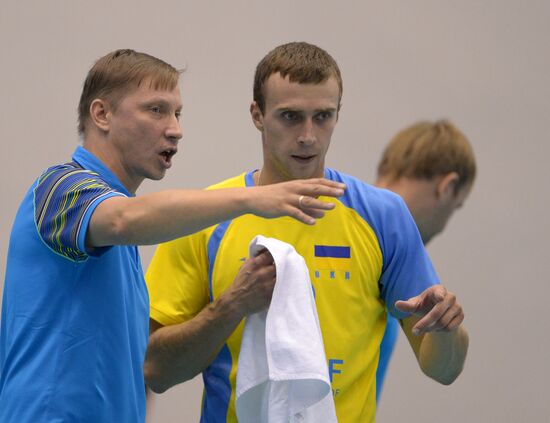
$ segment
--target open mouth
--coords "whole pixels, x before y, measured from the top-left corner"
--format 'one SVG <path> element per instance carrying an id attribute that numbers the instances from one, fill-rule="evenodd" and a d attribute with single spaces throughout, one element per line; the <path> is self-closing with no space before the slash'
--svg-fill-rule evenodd
<path id="1" fill-rule="evenodd" d="M 176 154 L 177 150 L 175 149 L 168 149 L 163 151 L 159 154 L 163 157 L 163 159 L 166 164 L 170 164 L 171 162 L 172 157 Z"/>

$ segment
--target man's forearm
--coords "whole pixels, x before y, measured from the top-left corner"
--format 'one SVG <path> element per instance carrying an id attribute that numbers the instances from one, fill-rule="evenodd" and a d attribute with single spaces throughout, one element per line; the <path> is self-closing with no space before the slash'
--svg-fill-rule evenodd
<path id="1" fill-rule="evenodd" d="M 228 220 L 244 213 L 250 212 L 250 193 L 243 188 L 207 191 L 201 190 L 173 190 L 147 194 L 133 198 L 115 197 L 105 200 L 104 204 L 100 204 L 92 217 L 87 239 L 88 245 L 96 247 L 111 245 L 149 245 L 159 243 L 190 234 L 224 220 Z"/>
<path id="2" fill-rule="evenodd" d="M 109 198 L 99 204 L 92 215 L 88 229 L 86 243 L 88 247 L 100 247 L 114 245 L 149 245 L 164 242 L 196 232 L 219 222 L 229 220 L 240 215 L 250 213 L 269 218 L 284 216 L 290 216 L 304 223 L 313 224 L 316 217 L 322 217 L 324 212 L 333 208 L 335 204 L 320 200 L 318 196 L 341 196 L 344 192 L 343 184 L 323 179 L 310 179 L 303 181 L 292 181 L 260 187 L 242 188 L 230 188 L 211 190 L 173 190 L 153 193 L 131 198 L 117 196 Z"/>
<path id="3" fill-rule="evenodd" d="M 160 393 L 177 384 L 190 379 L 200 373 L 210 364 L 225 342 L 241 321 L 243 316 L 231 302 L 230 298 L 222 296 L 217 300 L 205 308 L 194 318 L 181 324 L 162 327 L 152 333 L 149 341 L 144 368 L 146 384 L 155 392 Z"/>
<path id="4" fill-rule="evenodd" d="M 421 368 L 426 375 L 443 384 L 448 385 L 452 383 L 460 374 L 464 366 L 468 348 L 469 338 L 465 328 L 461 325 L 458 329 L 452 332 L 432 332 L 424 334 L 421 344 L 418 359 Z"/>

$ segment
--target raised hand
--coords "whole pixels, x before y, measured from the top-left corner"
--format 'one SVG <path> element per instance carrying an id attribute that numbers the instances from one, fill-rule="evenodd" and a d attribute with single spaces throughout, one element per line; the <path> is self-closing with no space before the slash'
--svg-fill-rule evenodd
<path id="1" fill-rule="evenodd" d="M 321 196 L 338 197 L 344 195 L 345 184 L 340 183 L 321 178 L 298 180 L 263 186 L 253 188 L 253 197 L 251 200 L 250 207 L 254 214 L 264 217 L 271 218 L 283 216 L 290 216 L 304 223 L 311 225 L 315 223 L 315 219 L 323 217 L 325 211 L 330 210 L 334 208 L 334 204 L 329 202 L 322 201 L 317 198 Z"/>
<path id="2" fill-rule="evenodd" d="M 406 301 L 397 301 L 395 305 L 397 309 L 403 312 L 411 313 L 422 317 L 411 330 L 414 335 L 431 332 L 450 332 L 456 330 L 460 325 L 464 319 L 464 313 L 462 307 L 457 300 L 455 294 L 446 290 L 442 285 L 434 285 L 417 296 L 413 297 Z"/>

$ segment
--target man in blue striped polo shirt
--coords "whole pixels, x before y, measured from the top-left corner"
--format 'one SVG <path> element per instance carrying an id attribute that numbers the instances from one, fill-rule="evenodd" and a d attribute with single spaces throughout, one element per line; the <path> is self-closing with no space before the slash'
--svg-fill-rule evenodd
<path id="1" fill-rule="evenodd" d="M 182 108 L 178 81 L 180 72 L 157 58 L 130 50 L 117 50 L 99 59 L 88 73 L 79 105 L 79 131 L 83 140 L 69 163 L 50 167 L 32 185 L 19 208 L 12 231 L 8 254 L 0 331 L 0 421 L 4 423 L 71 422 L 143 422 L 145 418 L 145 388 L 142 368 L 148 336 L 149 300 L 136 245 L 152 244 L 188 234 L 218 222 L 248 213 L 269 217 L 288 215 L 310 225 L 333 205 L 311 197 L 319 195 L 339 196 L 343 194 L 343 185 L 320 179 L 268 187 L 214 191 L 173 190 L 135 197 L 135 192 L 144 179 L 160 180 L 171 165 L 181 134 L 179 116 Z M 299 206 L 305 197 L 309 207 L 304 211 Z"/>

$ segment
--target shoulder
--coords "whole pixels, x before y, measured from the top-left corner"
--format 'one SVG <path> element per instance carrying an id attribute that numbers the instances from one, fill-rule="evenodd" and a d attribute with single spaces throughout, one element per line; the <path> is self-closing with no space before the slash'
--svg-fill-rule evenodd
<path id="1" fill-rule="evenodd" d="M 215 184 L 208 186 L 207 189 L 215 189 L 231 188 L 246 187 L 246 182 L 245 180 L 247 173 L 243 173 L 233 177 L 219 182 Z"/>
<path id="2" fill-rule="evenodd" d="M 388 190 L 379 188 L 365 182 L 355 177 L 330 168 L 325 168 L 325 178 L 335 181 L 346 183 L 346 192 L 339 200 L 346 206 L 354 209 L 365 218 L 381 218 L 388 213 L 396 212 L 400 213 L 405 206 L 404 202 L 400 196 Z"/>
<path id="3" fill-rule="evenodd" d="M 383 257 L 387 257 L 404 240 L 414 239 L 417 235 L 417 228 L 403 199 L 398 195 L 388 190 L 379 188 L 366 183 L 356 178 L 331 169 L 326 169 L 325 176 L 329 179 L 345 183 L 347 188 L 345 194 L 338 199 L 344 206 L 352 210 L 372 229 L 379 243 Z"/>
<path id="4" fill-rule="evenodd" d="M 82 168 L 80 165 L 75 162 L 70 162 L 53 166 L 45 170 L 39 177 L 35 189 L 36 193 L 48 192 L 53 189 L 58 190 L 77 190 L 82 186 L 77 182 L 82 182 L 86 181 L 94 183 L 96 187 L 102 186 L 103 187 L 108 188 L 109 186 L 100 175 L 90 170 Z"/>
<path id="5" fill-rule="evenodd" d="M 85 238 L 91 215 L 99 203 L 112 196 L 124 195 L 111 187 L 99 174 L 83 168 L 75 162 L 53 166 L 44 171 L 35 184 L 33 192 L 34 210 L 34 223 L 43 242 L 55 253 L 74 261 L 83 261 L 87 259 L 88 255 L 85 244 Z"/>
<path id="6" fill-rule="evenodd" d="M 84 168 L 75 162 L 67 162 L 69 163 L 59 164 L 55 165 L 48 168 L 40 175 L 39 180 L 43 181 L 51 179 L 58 179 L 68 175 L 78 174 L 82 174 L 91 176 L 96 177 L 100 176 L 96 173 Z"/>
<path id="7" fill-rule="evenodd" d="M 53 166 L 44 171 L 37 181 L 34 187 L 34 199 L 37 213 L 40 214 L 44 208 L 48 208 L 65 204 L 65 208 L 76 203 L 81 203 L 114 194 L 115 190 L 98 174 L 90 170 L 83 168 L 75 162 L 67 163 Z M 59 198 L 64 198 L 71 201 L 64 201 L 59 204 Z"/>

